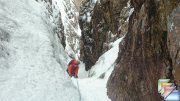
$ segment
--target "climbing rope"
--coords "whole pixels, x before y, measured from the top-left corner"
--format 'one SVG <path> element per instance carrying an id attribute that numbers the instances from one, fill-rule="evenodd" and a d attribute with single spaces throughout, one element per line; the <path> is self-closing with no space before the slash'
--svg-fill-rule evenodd
<path id="1" fill-rule="evenodd" d="M 81 101 L 81 95 L 79 87 L 78 80 L 76 78 L 77 85 L 79 96 L 79 98 L 80 96 L 79 101 Z"/>

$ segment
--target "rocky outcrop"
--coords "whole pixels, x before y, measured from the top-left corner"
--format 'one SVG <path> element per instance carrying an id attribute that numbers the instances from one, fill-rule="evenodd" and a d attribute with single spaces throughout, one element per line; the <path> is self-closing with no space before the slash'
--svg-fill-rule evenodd
<path id="1" fill-rule="evenodd" d="M 107 87 L 108 89 L 108 94 L 112 101 L 160 101 L 162 100 L 160 96 L 157 91 L 157 83 L 158 79 L 165 78 L 170 78 L 173 83 L 174 77 L 178 78 L 176 70 L 175 72 L 175 76 L 173 76 L 171 71 L 174 69 L 178 70 L 179 66 L 179 62 L 176 62 L 176 60 L 179 61 L 179 50 L 178 42 L 179 38 L 177 38 L 178 34 L 178 30 L 174 29 L 175 32 L 168 33 L 167 22 L 168 24 L 167 16 L 172 12 L 171 18 L 173 18 L 172 14 L 178 19 L 179 14 L 175 13 L 179 11 L 171 11 L 176 8 L 179 3 L 179 0 L 173 0 L 169 1 L 161 0 L 131 0 L 130 4 L 134 7 L 134 11 L 129 20 L 128 31 L 127 35 L 124 39 L 124 44 L 120 44 L 120 48 L 116 66 L 111 75 L 108 81 Z M 169 45 L 167 44 L 170 39 Z M 175 46 L 171 45 L 175 43 Z M 178 24 L 173 24 L 178 26 Z M 170 33 L 174 33 L 173 35 Z M 170 20 L 173 21 L 175 20 Z"/>
<path id="2" fill-rule="evenodd" d="M 81 58 L 85 64 L 86 68 L 86 70 L 89 70 L 95 63 L 102 54 L 111 48 L 111 47 L 110 43 L 114 41 L 125 34 L 126 34 L 127 30 L 127 27 L 129 19 L 129 15 L 130 15 L 129 11 L 133 8 L 129 5 L 128 0 L 101 0 L 97 1 L 97 3 L 93 2 L 96 0 L 85 0 L 81 8 L 80 15 L 80 26 L 82 31 Z"/>

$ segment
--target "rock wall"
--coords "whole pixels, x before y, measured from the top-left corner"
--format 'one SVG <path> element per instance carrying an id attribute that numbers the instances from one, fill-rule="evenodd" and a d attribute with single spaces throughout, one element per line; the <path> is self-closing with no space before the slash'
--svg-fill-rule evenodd
<path id="1" fill-rule="evenodd" d="M 169 19 L 171 20 L 171 23 L 179 19 L 179 10 L 172 11 L 177 8 L 180 1 L 176 0 L 168 0 L 170 1 L 162 0 L 131 0 L 130 4 L 134 7 L 134 11 L 129 19 L 128 32 L 123 42 L 125 44 L 120 44 L 120 48 L 116 66 L 111 75 L 108 81 L 107 88 L 109 97 L 114 101 L 161 101 L 162 99 L 157 91 L 157 85 L 158 79 L 165 78 L 169 78 L 173 81 L 177 81 L 178 77 L 179 63 L 179 35 L 176 29 L 180 27 L 173 27 L 173 31 L 168 31 L 168 25 L 167 27 L 168 22 L 167 17 L 170 15 Z M 177 22 L 174 26 L 180 26 Z M 173 76 L 173 70 L 176 70 Z"/>
<path id="2" fill-rule="evenodd" d="M 168 16 L 168 46 L 170 54 L 172 60 L 173 70 L 174 79 L 176 84 L 177 84 L 179 90 L 180 88 L 180 4 L 178 7 L 174 9 L 172 13 Z"/>
<path id="3" fill-rule="evenodd" d="M 80 15 L 79 22 L 81 30 L 81 47 L 80 52 L 81 56 L 80 58 L 85 64 L 86 70 L 89 70 L 94 63 L 95 63 L 95 59 L 93 59 L 98 57 L 92 57 L 93 52 L 92 51 L 94 44 L 94 39 L 92 37 L 94 32 L 93 31 L 91 22 L 92 20 L 92 15 L 95 4 L 93 4 L 89 1 L 91 0 L 85 0 L 82 4 L 82 6 L 80 8 Z"/>
<path id="4" fill-rule="evenodd" d="M 96 2 L 94 1 L 96 0 L 87 0 L 83 2 L 80 13 L 80 18 L 79 23 L 80 21 L 80 27 L 82 31 L 81 51 L 81 58 L 85 64 L 86 68 L 86 70 L 89 70 L 95 63 L 101 55 L 111 48 L 111 43 L 120 37 L 122 37 L 127 31 L 127 27 L 129 19 L 129 11 L 133 9 L 132 8 L 129 4 L 128 1 L 130 0 L 100 0 Z"/>

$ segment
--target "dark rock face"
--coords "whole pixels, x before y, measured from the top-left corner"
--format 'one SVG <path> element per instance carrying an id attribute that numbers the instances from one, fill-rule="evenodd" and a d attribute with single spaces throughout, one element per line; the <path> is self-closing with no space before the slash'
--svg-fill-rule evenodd
<path id="1" fill-rule="evenodd" d="M 175 9 L 173 11 L 168 18 L 168 46 L 171 58 L 172 59 L 173 71 L 175 81 L 179 89 L 180 89 L 180 5 Z"/>
<path id="2" fill-rule="evenodd" d="M 173 70 L 175 65 L 179 63 L 174 61 L 179 59 L 179 56 L 178 46 L 175 47 L 171 46 L 169 48 L 177 53 L 169 52 L 168 45 L 167 46 L 168 41 L 167 39 L 168 37 L 172 44 L 174 40 L 180 40 L 174 37 L 179 35 L 172 36 L 168 31 L 167 25 L 168 21 L 167 20 L 167 16 L 171 13 L 174 8 L 176 8 L 180 1 L 178 0 L 165 1 L 163 0 L 131 0 L 131 5 L 134 7 L 134 11 L 130 18 L 128 32 L 124 40 L 125 45 L 120 44 L 120 48 L 116 66 L 109 79 L 107 84 L 108 94 L 112 101 L 161 101 L 162 99 L 157 91 L 157 85 L 158 79 L 165 78 L 169 78 L 173 81 L 174 77 L 172 74 L 172 70 Z M 178 56 L 173 61 L 172 56 Z M 176 74 L 178 72 L 175 72 L 175 76 Z"/>
<path id="3" fill-rule="evenodd" d="M 87 70 L 89 70 L 91 66 L 96 62 L 94 61 L 98 58 L 96 57 L 92 57 L 93 52 L 92 52 L 94 44 L 93 34 L 92 23 L 91 25 L 92 20 L 92 16 L 91 18 L 93 12 L 94 6 L 96 4 L 93 4 L 89 1 L 91 0 L 85 0 L 82 4 L 82 6 L 80 8 L 81 12 L 80 10 L 80 16 L 79 21 L 80 27 L 82 31 L 81 32 L 82 36 L 81 39 L 81 47 L 80 51 L 81 57 L 80 57 L 83 62 L 85 63 L 86 69 Z"/>
<path id="4" fill-rule="evenodd" d="M 129 11 L 130 7 L 123 9 L 127 4 L 128 0 L 103 0 L 99 1 L 102 3 L 96 3 L 90 2 L 93 0 L 86 0 L 81 8 L 80 14 L 80 18 L 79 23 L 80 21 L 80 27 L 82 31 L 81 53 L 81 58 L 85 64 L 86 68 L 86 70 L 89 70 L 95 63 L 102 54 L 111 48 L 111 47 L 109 44 L 114 41 L 118 38 L 124 35 L 127 29 L 127 24 L 126 20 L 128 17 L 128 13 L 124 11 Z M 125 12 L 121 14 L 121 12 Z M 119 27 L 122 26 L 124 27 Z M 126 29 L 125 27 L 126 25 Z"/>

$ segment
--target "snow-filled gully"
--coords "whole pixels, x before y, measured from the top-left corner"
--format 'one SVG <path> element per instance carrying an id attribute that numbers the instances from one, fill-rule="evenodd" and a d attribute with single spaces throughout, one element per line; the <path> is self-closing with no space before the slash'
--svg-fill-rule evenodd
<path id="1" fill-rule="evenodd" d="M 4 40 L 0 40 L 0 47 L 3 47 L 4 51 L 0 50 L 0 74 L 0 101 L 110 101 L 107 95 L 106 85 L 108 78 L 112 71 L 114 67 L 114 63 L 117 57 L 118 52 L 119 48 L 118 45 L 122 39 L 121 38 L 114 42 L 113 46 L 110 50 L 103 54 L 89 72 L 84 71 L 84 64 L 82 63 L 80 64 L 79 77 L 78 79 L 70 78 L 66 72 L 66 63 L 69 58 L 68 57 L 62 46 L 58 40 L 57 36 L 53 36 L 52 32 L 53 28 L 51 26 L 52 24 L 44 13 L 46 9 L 45 7 L 35 1 L 29 0 L 0 0 L 0 35 L 10 36 L 8 37 L 8 41 Z M 105 78 L 99 78 L 99 76 L 105 72 Z M 59 61 L 64 61 L 61 63 L 59 63 L 57 57 L 60 57 Z M 54 56 L 56 52 L 60 56 Z M 87 76 L 89 73 L 92 77 Z M 8 53 L 8 55 L 5 54 Z M 111 60 L 108 59 L 111 58 Z"/>

